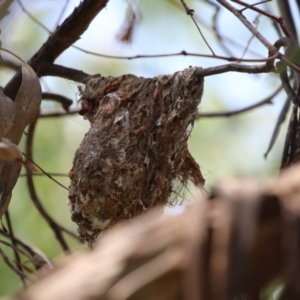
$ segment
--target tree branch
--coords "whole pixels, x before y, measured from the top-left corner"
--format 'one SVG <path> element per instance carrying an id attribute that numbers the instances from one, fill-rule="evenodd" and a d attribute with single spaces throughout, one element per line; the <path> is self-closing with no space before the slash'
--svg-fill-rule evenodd
<path id="1" fill-rule="evenodd" d="M 260 101 L 256 103 L 249 106 L 245 107 L 241 109 L 226 112 L 206 113 L 198 113 L 197 118 L 203 118 L 222 117 L 231 117 L 231 116 L 240 114 L 254 109 L 258 107 L 262 106 L 266 104 L 272 104 L 272 99 L 281 91 L 282 87 L 281 86 L 276 90 L 271 94 L 271 95 Z"/>
<path id="2" fill-rule="evenodd" d="M 73 102 L 72 100 L 62 95 L 53 93 L 43 92 L 42 95 L 42 99 L 45 100 L 52 100 L 57 102 L 61 104 L 65 111 L 69 111 L 69 109 Z"/>
<path id="3" fill-rule="evenodd" d="M 227 9 L 237 17 L 245 26 L 261 43 L 266 46 L 270 53 L 272 55 L 277 52 L 277 49 L 260 33 L 244 16 L 240 11 L 226 1 L 224 0 L 217 0 L 221 5 Z"/>
<path id="4" fill-rule="evenodd" d="M 0 66 L 3 67 L 1 66 L 17 71 L 21 68 L 21 64 L 16 63 L 13 61 L 4 60 L 0 60 Z"/>
<path id="5" fill-rule="evenodd" d="M 77 110 L 73 110 L 66 112 L 58 112 L 60 111 L 48 112 L 40 113 L 39 118 L 57 117 L 62 117 L 72 115 L 77 115 L 79 114 L 79 110 L 75 109 Z"/>
<path id="6" fill-rule="evenodd" d="M 58 242 L 64 251 L 69 252 L 71 251 L 64 237 L 63 238 L 62 230 L 70 233 L 61 226 L 55 222 L 55 220 L 51 217 L 42 204 L 36 192 L 35 185 L 31 174 L 31 170 L 26 166 L 27 182 L 28 190 L 31 198 L 34 204 L 38 211 L 48 224 L 51 229 L 56 237 Z M 28 133 L 26 141 L 26 157 L 32 157 L 32 149 L 34 132 L 36 124 L 36 121 L 29 125 Z"/>
<path id="7" fill-rule="evenodd" d="M 267 159 L 268 154 L 269 154 L 273 147 L 279 134 L 281 125 L 282 125 L 286 118 L 287 113 L 290 107 L 291 102 L 289 98 L 287 98 L 283 106 L 279 115 L 273 131 L 269 145 L 265 154 L 264 155 L 265 159 Z"/>
<path id="8" fill-rule="evenodd" d="M 267 64 L 259 65 L 244 65 L 236 63 L 227 64 L 213 67 L 206 68 L 204 69 L 200 68 L 196 71 L 196 75 L 205 77 L 234 71 L 235 72 L 254 74 L 257 74 L 269 72 L 276 72 L 273 65 L 267 62 Z M 277 54 L 274 55 L 268 58 L 271 60 L 274 59 Z"/>
<path id="9" fill-rule="evenodd" d="M 290 37 L 290 33 L 285 24 L 282 17 L 280 15 L 279 17 L 274 15 L 267 11 L 265 11 L 255 6 L 255 5 L 260 4 L 265 1 L 263 1 L 255 4 L 249 4 L 239 0 L 231 0 L 234 2 L 245 7 L 244 9 L 240 10 L 241 13 L 245 10 L 249 8 L 250 9 L 257 12 L 261 15 L 263 15 L 271 19 L 277 23 L 280 27 L 284 33 L 287 37 Z M 271 1 L 269 0 L 268 0 L 264 2 Z M 280 1 L 279 1 L 280 3 L 282 2 Z M 287 2 L 289 1 L 284 1 Z"/>
<path id="10" fill-rule="evenodd" d="M 279 9 L 284 21 L 286 27 L 292 39 L 296 42 L 297 40 L 297 31 L 295 25 L 293 21 L 293 17 L 291 11 L 289 3 L 289 1 L 277 1 L 277 6 L 278 4 Z"/>
<path id="11" fill-rule="evenodd" d="M 76 8 L 74 10 L 72 14 L 62 23 L 37 52 L 29 61 L 29 65 L 33 68 L 39 77 L 41 77 L 43 73 L 43 66 L 45 62 L 49 63 L 53 63 L 57 57 L 61 54 L 80 38 L 80 37 L 87 29 L 92 21 L 97 15 L 107 4 L 109 0 L 85 0 Z M 4 88 L 4 93 L 8 96 L 15 95 L 21 76 L 20 70 Z M 9 97 L 13 99 L 15 97 Z"/>
<path id="12" fill-rule="evenodd" d="M 91 76 L 91 75 L 79 70 L 58 65 L 46 62 L 41 66 L 41 71 L 40 76 L 54 76 L 63 78 L 82 83 L 84 84 Z M 100 76 L 98 73 L 97 75 L 93 75 L 96 76 Z"/>
<path id="13" fill-rule="evenodd" d="M 50 36 L 46 42 L 34 56 L 30 59 L 29 64 L 38 72 L 38 66 L 41 61 L 54 62 L 56 58 L 77 41 L 80 37 L 86 30 L 89 26 L 92 21 L 97 15 L 107 4 L 108 0 L 84 0 L 78 7 L 74 9 L 73 13 L 64 21 L 62 25 L 58 27 L 52 36 Z"/>
<path id="14" fill-rule="evenodd" d="M 16 263 L 16 269 L 18 269 L 20 273 L 16 273 L 19 274 L 19 275 L 24 273 L 24 271 L 22 265 L 20 256 L 17 250 L 17 243 L 16 245 L 14 234 L 10 217 L 8 210 L 7 210 L 5 214 L 7 225 L 9 230 L 9 234 L 11 241 L 12 246 L 14 246 L 13 250 Z M 25 278 L 22 276 L 20 276 L 21 279 L 23 283 L 24 287 L 26 287 Z"/>

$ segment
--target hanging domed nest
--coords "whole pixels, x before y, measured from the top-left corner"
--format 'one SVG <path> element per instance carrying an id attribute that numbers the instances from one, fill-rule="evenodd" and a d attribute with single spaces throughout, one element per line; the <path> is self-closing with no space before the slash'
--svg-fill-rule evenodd
<path id="1" fill-rule="evenodd" d="M 81 114 L 90 121 L 91 127 L 76 153 L 70 175 L 71 181 L 69 197 L 73 221 L 77 223 L 80 237 L 91 246 L 99 234 L 104 230 L 117 222 L 131 218 L 150 208 L 164 205 L 168 203 L 172 192 L 176 192 L 190 180 L 197 186 L 203 186 L 204 181 L 198 165 L 188 151 L 187 142 L 193 122 L 196 116 L 203 91 L 203 77 L 197 74 L 198 68 L 191 67 L 171 75 L 164 75 L 152 78 L 138 77 L 130 74 L 117 77 L 100 77 L 89 80 L 81 94 L 82 107 Z"/>

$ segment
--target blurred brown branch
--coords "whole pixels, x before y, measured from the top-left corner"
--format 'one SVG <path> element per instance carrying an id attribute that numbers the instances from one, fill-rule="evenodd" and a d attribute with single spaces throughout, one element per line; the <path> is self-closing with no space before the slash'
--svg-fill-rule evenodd
<path id="1" fill-rule="evenodd" d="M 252 179 L 227 179 L 218 185 L 210 202 L 201 196 L 180 215 L 166 216 L 161 217 L 159 213 L 152 211 L 125 224 L 119 224 L 102 238 L 91 252 L 73 255 L 63 262 L 24 291 L 10 299 L 44 300 L 62 299 L 67 295 L 69 300 L 98 299 L 167 299 L 212 300 L 233 299 L 243 294 L 251 299 L 258 299 L 263 289 L 279 276 L 285 285 L 282 299 L 299 299 L 300 290 L 294 278 L 300 271 L 300 262 L 298 258 L 299 246 L 295 241 L 299 235 L 300 204 L 299 193 L 300 167 L 298 166 L 285 172 L 276 180 L 264 182 Z"/>
<path id="2" fill-rule="evenodd" d="M 27 183 L 30 196 L 36 208 L 48 224 L 51 229 L 55 235 L 59 243 L 64 251 L 69 252 L 71 251 L 63 235 L 63 231 L 64 232 L 73 237 L 77 239 L 79 238 L 76 235 L 57 223 L 49 214 L 42 204 L 37 194 L 36 189 L 33 178 L 31 169 L 25 164 L 27 178 Z M 26 157 L 32 159 L 33 155 L 33 141 L 34 133 L 36 125 L 36 122 L 34 122 L 29 125 L 28 132 L 26 140 Z M 48 174 L 46 173 L 47 176 L 53 178 Z"/>

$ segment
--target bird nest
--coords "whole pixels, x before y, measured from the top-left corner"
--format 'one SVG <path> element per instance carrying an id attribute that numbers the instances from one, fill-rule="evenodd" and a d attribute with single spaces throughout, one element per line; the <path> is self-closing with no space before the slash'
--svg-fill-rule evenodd
<path id="1" fill-rule="evenodd" d="M 204 181 L 198 165 L 189 152 L 187 142 L 191 128 L 196 116 L 203 91 L 203 77 L 197 74 L 198 68 L 191 67 L 171 75 L 164 75 L 152 78 L 138 77 L 130 74 L 117 77 L 100 77 L 89 80 L 81 94 L 82 107 L 81 114 L 90 121 L 91 127 L 76 153 L 70 173 L 71 183 L 69 196 L 72 215 L 72 220 L 78 224 L 78 231 L 81 238 L 92 245 L 99 234 L 104 230 L 117 222 L 131 218 L 153 207 L 161 207 L 170 202 L 171 194 L 176 192 L 190 180 L 197 186 L 203 186 Z"/>

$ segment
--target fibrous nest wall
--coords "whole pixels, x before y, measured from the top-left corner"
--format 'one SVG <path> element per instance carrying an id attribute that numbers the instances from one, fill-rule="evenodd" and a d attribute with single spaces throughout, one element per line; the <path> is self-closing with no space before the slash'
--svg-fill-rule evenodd
<path id="1" fill-rule="evenodd" d="M 197 186 L 202 186 L 204 181 L 198 165 L 188 151 L 187 142 L 192 125 L 197 113 L 203 90 L 203 77 L 197 74 L 198 68 L 189 68 L 171 75 L 165 75 L 152 78 L 145 78 L 132 75 L 125 75 L 118 77 L 99 77 L 90 80 L 81 92 L 82 109 L 81 114 L 90 121 L 91 127 L 76 153 L 70 175 L 71 181 L 69 197 L 73 221 L 77 223 L 80 237 L 92 245 L 96 237 L 105 229 L 119 221 L 131 218 L 150 208 L 164 205 L 168 203 L 171 194 L 179 189 L 190 180 Z"/>

